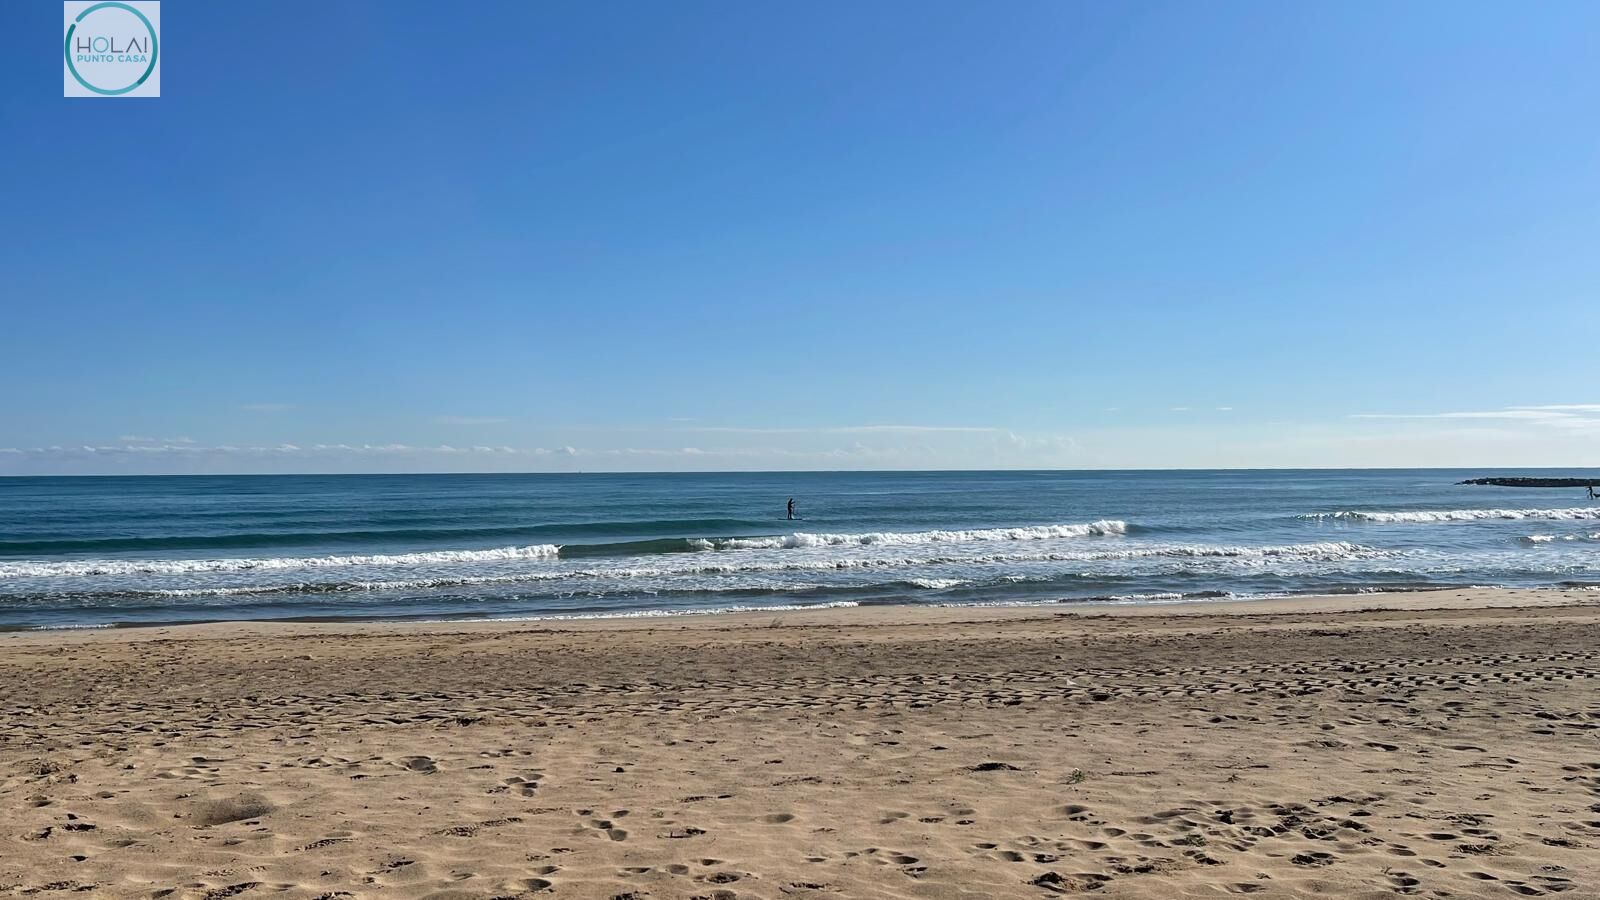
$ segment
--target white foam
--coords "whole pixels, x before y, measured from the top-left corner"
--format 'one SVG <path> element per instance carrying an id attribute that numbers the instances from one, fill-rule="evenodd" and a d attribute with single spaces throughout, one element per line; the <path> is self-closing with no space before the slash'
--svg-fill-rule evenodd
<path id="1" fill-rule="evenodd" d="M 1031 541 L 1058 538 L 1124 535 L 1127 530 L 1127 522 L 1115 520 L 1101 520 L 1090 523 L 1029 526 L 1006 528 L 963 530 L 938 530 L 918 532 L 877 532 L 846 534 L 797 532 L 789 535 L 754 538 L 734 538 L 690 543 L 700 549 L 737 550 L 760 549 L 791 549 L 846 545 L 881 546 L 998 541 Z"/>
<path id="2" fill-rule="evenodd" d="M 545 544 L 521 547 L 509 547 L 479 550 L 454 550 L 382 555 L 354 555 L 344 556 L 167 560 L 87 560 L 48 562 L 25 562 L 0 564 L 0 577 L 48 577 L 152 574 L 163 575 L 377 566 L 406 566 L 465 563 L 522 559 L 555 559 L 559 554 L 559 545 Z"/>
<path id="3" fill-rule="evenodd" d="M 905 583 L 915 587 L 933 590 L 941 590 L 956 587 L 968 583 L 966 579 L 950 578 L 908 578 Z"/>
<path id="4" fill-rule="evenodd" d="M 1290 558 L 1324 561 L 1385 558 L 1399 555 L 1396 551 L 1378 549 L 1343 541 L 1337 542 L 1320 542 L 1286 545 L 1245 546 L 1189 545 L 1171 545 L 1100 554 L 1099 559 L 1127 559 L 1154 556 L 1204 558 L 1210 557 L 1263 559 Z"/>
<path id="5" fill-rule="evenodd" d="M 714 576 L 717 581 L 695 583 L 694 588 L 703 591 L 746 589 L 746 585 L 723 582 L 725 577 L 959 566 L 1056 562 L 1078 564 L 1164 559 L 1277 560 L 1306 562 L 1387 559 L 1406 555 L 1401 551 L 1379 549 L 1348 542 L 1320 542 L 1300 544 L 1253 546 L 1201 545 L 1147 545 L 1109 549 L 1088 547 L 1018 552 L 848 556 L 825 554 L 811 559 L 784 551 L 720 557 L 714 563 L 693 555 L 651 558 L 651 564 L 637 565 L 638 559 L 621 558 L 612 563 L 576 569 L 557 566 L 497 574 L 443 574 L 421 578 L 382 580 L 365 579 L 326 583 L 298 582 L 142 590 L 134 593 L 173 598 L 199 598 L 296 592 L 313 593 L 407 591 L 553 582 L 610 582 Z M 942 589 L 970 581 L 929 576 L 909 578 L 905 583 L 929 589 Z M 1048 580 L 1048 576 L 1008 574 L 1001 579 L 1012 582 Z"/>
<path id="6" fill-rule="evenodd" d="M 1521 539 L 1530 543 L 1548 543 L 1558 541 L 1600 541 L 1600 532 L 1585 534 L 1568 534 L 1564 535 L 1536 534 L 1525 536 Z"/>
<path id="7" fill-rule="evenodd" d="M 1306 519 L 1349 520 L 1379 523 L 1427 523 L 1490 520 L 1573 520 L 1600 519 L 1600 507 L 1575 507 L 1556 509 L 1482 509 L 1395 511 L 1391 512 L 1371 511 L 1347 511 L 1307 514 L 1300 517 Z"/>
<path id="8" fill-rule="evenodd" d="M 496 575 L 434 578 L 395 582 L 376 582 L 353 585 L 352 589 L 416 588 L 573 579 L 643 579 L 698 575 L 725 575 L 867 569 L 921 568 L 944 565 L 978 565 L 998 563 L 1099 562 L 1159 558 L 1284 559 L 1323 561 L 1386 559 L 1403 555 L 1403 551 L 1379 549 L 1345 541 L 1259 546 L 1156 544 L 1110 549 L 1099 547 L 999 553 L 948 553 L 905 555 L 821 555 L 810 558 L 790 558 L 790 554 L 756 554 L 722 557 L 715 562 L 703 562 L 705 558 L 687 554 L 676 559 L 656 557 L 647 565 L 617 565 Z"/>
<path id="9" fill-rule="evenodd" d="M 834 601 L 814 604 L 774 605 L 769 606 L 751 605 L 739 605 L 700 609 L 650 609 L 619 612 L 587 613 L 570 613 L 505 617 L 465 620 L 479 622 L 515 622 L 567 620 L 620 619 L 656 618 L 750 612 L 772 612 L 799 611 L 859 607 L 859 603 L 855 601 Z M 459 620 L 439 620 L 447 622 Z"/>

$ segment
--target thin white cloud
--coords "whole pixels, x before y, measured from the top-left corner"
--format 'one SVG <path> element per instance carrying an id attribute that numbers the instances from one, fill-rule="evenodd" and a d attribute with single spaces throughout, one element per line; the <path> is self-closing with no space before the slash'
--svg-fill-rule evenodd
<path id="1" fill-rule="evenodd" d="M 988 426 L 949 426 L 927 425 L 863 425 L 824 429 L 824 433 L 909 433 L 913 434 L 934 433 L 1001 433 L 1004 429 Z"/>
<path id="2" fill-rule="evenodd" d="M 791 434 L 849 434 L 892 433 L 915 434 L 956 433 L 999 433 L 1005 429 L 989 426 L 956 426 L 889 424 L 870 424 L 866 425 L 818 427 L 754 427 L 732 426 L 697 426 L 680 428 L 675 430 L 694 432 L 768 435 Z"/>
<path id="3" fill-rule="evenodd" d="M 1575 417 L 1569 413 L 1531 409 L 1509 408 L 1502 410 L 1404 414 L 1379 413 L 1367 414 L 1354 414 L 1351 418 L 1364 419 L 1488 419 L 1511 420 L 1549 420 Z"/>
<path id="4" fill-rule="evenodd" d="M 869 448 L 857 442 L 850 447 L 809 450 L 764 447 L 706 448 L 692 446 L 674 447 L 613 447 L 589 448 L 572 446 L 519 448 L 482 445 L 473 446 L 345 443 L 300 445 L 286 442 L 274 445 L 120 444 L 0 448 L 0 453 L 19 455 L 41 460 L 76 460 L 113 457 L 166 458 L 185 461 L 200 458 L 300 458 L 311 460 L 338 458 L 479 456 L 484 457 L 616 457 L 621 456 L 703 458 L 730 457 L 832 458 L 904 452 L 885 448 Z"/>
<path id="5" fill-rule="evenodd" d="M 374 445 L 318 444 L 303 447 L 293 443 L 286 442 L 275 445 L 259 446 L 180 444 L 125 444 L 63 446 L 57 445 L 29 448 L 4 448 L 10 452 L 42 457 L 60 456 L 65 457 L 87 455 L 171 455 L 175 456 L 230 455 L 324 454 L 328 453 L 355 454 L 499 452 L 515 453 L 511 448 L 457 448 L 450 445 L 416 446 L 401 444 Z"/>
<path id="6" fill-rule="evenodd" d="M 1350 418 L 1368 420 L 1472 420 L 1495 421 L 1581 433 L 1600 432 L 1600 404 L 1557 404 L 1509 406 L 1490 410 L 1470 410 L 1424 413 L 1368 413 L 1354 414 Z"/>
<path id="7" fill-rule="evenodd" d="M 251 412 L 266 413 L 275 413 L 284 412 L 295 408 L 295 404 L 275 402 L 240 403 L 240 409 Z"/>

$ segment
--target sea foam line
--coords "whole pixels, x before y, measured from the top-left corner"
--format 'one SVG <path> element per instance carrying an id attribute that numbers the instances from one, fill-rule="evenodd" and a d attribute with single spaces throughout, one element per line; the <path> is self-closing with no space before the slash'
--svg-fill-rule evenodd
<path id="1" fill-rule="evenodd" d="M 1585 534 L 1569 534 L 1565 535 L 1537 534 L 1524 536 L 1523 540 L 1530 543 L 1546 543 L 1558 541 L 1600 541 L 1600 532 Z"/>
<path id="2" fill-rule="evenodd" d="M 786 612 L 860 607 L 860 603 L 856 601 L 833 601 L 815 604 L 763 605 L 739 605 L 693 609 L 649 609 L 613 612 L 575 613 L 556 613 L 541 615 L 480 618 L 461 620 L 432 620 L 442 622 L 462 621 L 475 622 L 516 622 L 566 620 L 620 619 L 640 619 L 724 614 L 750 612 Z"/>
<path id="3" fill-rule="evenodd" d="M 83 560 L 71 561 L 0 563 L 0 577 L 62 577 L 149 574 L 166 575 L 277 570 L 290 570 L 368 566 L 398 566 L 467 563 L 522 559 L 555 559 L 559 554 L 558 544 L 478 550 L 451 550 L 382 555 L 368 555 L 177 560 Z"/>
<path id="4" fill-rule="evenodd" d="M 1321 542 L 1300 544 L 1253 546 L 1201 545 L 1160 545 L 1060 551 L 894 556 L 830 556 L 812 559 L 725 556 L 714 562 L 660 565 L 609 566 L 568 569 L 545 567 L 530 571 L 489 574 L 436 575 L 424 578 L 275 583 L 164 589 L 123 589 L 112 592 L 130 598 L 174 599 L 282 594 L 390 592 L 560 582 L 565 586 L 596 580 L 623 582 L 636 580 L 795 574 L 835 571 L 900 570 L 955 565 L 1021 564 L 1051 562 L 1076 564 L 1154 559 L 1279 560 L 1310 562 L 1387 559 L 1406 555 L 1403 551 L 1385 550 L 1348 542 Z M 920 576 L 907 581 L 911 586 L 932 589 L 957 586 L 942 578 Z M 1012 576 L 1017 580 L 1034 580 L 1033 576 Z M 715 585 L 704 584 L 701 589 L 716 590 Z"/>
<path id="5" fill-rule="evenodd" d="M 451 550 L 385 555 L 369 555 L 181 560 L 89 560 L 0 563 L 0 577 L 60 577 L 150 574 L 162 575 L 371 566 L 411 566 L 471 563 L 524 559 L 554 559 L 560 556 L 561 546 L 554 544 L 477 550 Z M 767 537 L 737 538 L 698 538 L 688 541 L 693 549 L 704 550 L 794 549 L 837 546 L 884 546 L 995 541 L 1019 541 L 1126 534 L 1127 523 L 1113 519 L 1087 523 L 953 531 L 940 530 L 919 532 L 876 532 L 855 534 L 799 533 Z"/>
<path id="6" fill-rule="evenodd" d="M 1093 536 L 1115 536 L 1127 534 L 1127 522 L 1116 520 L 1099 520 L 1091 523 L 1046 525 L 966 530 L 935 530 L 919 532 L 877 532 L 846 534 L 797 532 L 789 535 L 749 538 L 697 539 L 691 545 L 704 550 L 795 549 L 847 545 L 879 546 L 1000 541 L 1022 541 Z"/>
<path id="7" fill-rule="evenodd" d="M 1328 513 L 1312 513 L 1298 516 L 1303 519 L 1364 521 L 1378 523 L 1424 523 L 1491 520 L 1523 520 L 1527 519 L 1566 520 L 1600 519 L 1600 507 L 1573 507 L 1557 509 L 1485 509 L 1394 511 L 1343 511 Z"/>

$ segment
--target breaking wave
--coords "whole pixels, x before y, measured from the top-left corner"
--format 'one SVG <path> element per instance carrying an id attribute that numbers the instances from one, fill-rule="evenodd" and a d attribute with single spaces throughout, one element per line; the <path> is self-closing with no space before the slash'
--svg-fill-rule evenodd
<path id="1" fill-rule="evenodd" d="M 938 530 L 918 532 L 874 532 L 854 534 L 804 533 L 767 537 L 710 539 L 698 539 L 692 544 L 703 550 L 788 549 L 854 545 L 881 546 L 998 541 L 1025 541 L 1092 536 L 1119 536 L 1127 533 L 1128 523 L 1118 520 L 1100 520 L 1091 523 L 1050 525 L 968 530 Z"/>
<path id="2" fill-rule="evenodd" d="M 406 566 L 469 563 L 522 559 L 555 559 L 559 554 L 559 547 L 553 543 L 521 547 L 509 547 L 480 550 L 452 550 L 383 555 L 367 555 L 179 560 L 94 560 L 0 563 L 0 577 L 56 577 L 154 574 L 165 575 L 333 568 L 367 566 Z"/>
<path id="3" fill-rule="evenodd" d="M 930 590 L 943 590 L 971 583 L 967 580 L 956 578 L 909 578 L 905 583 L 912 587 Z"/>
<path id="4" fill-rule="evenodd" d="M 1600 507 L 1573 507 L 1557 509 L 1491 509 L 1433 510 L 1379 512 L 1371 511 L 1343 511 L 1328 513 L 1314 513 L 1302 515 L 1301 519 L 1360 521 L 1378 523 L 1429 523 L 1490 520 L 1577 520 L 1600 519 Z"/>
<path id="5" fill-rule="evenodd" d="M 621 583 L 690 577 L 771 576 L 850 571 L 913 570 L 945 566 L 989 566 L 999 564 L 1060 563 L 1083 564 L 1165 559 L 1238 560 L 1257 565 L 1272 561 L 1301 562 L 1328 562 L 1387 559 L 1403 555 L 1401 551 L 1378 549 L 1348 542 L 1320 542 L 1304 544 L 1253 546 L 1167 545 L 1061 551 L 893 556 L 828 556 L 805 558 L 753 554 L 747 557 L 719 557 L 715 562 L 679 557 L 680 562 L 659 561 L 640 565 L 606 565 L 583 568 L 541 567 L 537 569 L 487 574 L 445 574 L 414 578 L 367 578 L 267 584 L 227 585 L 165 589 L 127 588 L 86 592 L 91 595 L 137 598 L 196 599 L 210 597 L 424 591 L 478 587 L 551 584 L 554 591 L 570 592 L 597 581 Z M 971 579 L 918 575 L 897 582 L 913 588 L 939 590 L 971 583 Z M 714 593 L 716 586 L 701 581 L 686 589 Z M 1005 575 L 1003 581 L 1033 581 L 1037 576 Z"/>
<path id="6" fill-rule="evenodd" d="M 909 532 L 875 532 L 854 534 L 802 533 L 772 536 L 711 538 L 675 538 L 619 543 L 562 545 L 550 544 L 475 550 L 449 550 L 383 555 L 340 555 L 313 557 L 267 557 L 173 560 L 96 559 L 65 561 L 0 563 L 0 577 L 51 577 L 191 574 L 356 567 L 394 567 L 488 563 L 510 560 L 639 556 L 680 552 L 841 547 L 897 546 L 1038 540 L 1127 534 L 1127 522 L 1102 520 L 1088 523 L 968 530 Z"/>
<path id="7" fill-rule="evenodd" d="M 1536 544 L 1560 541 L 1600 541 L 1600 532 L 1585 534 L 1571 534 L 1563 535 L 1541 534 L 1526 535 L 1521 539 L 1527 542 Z"/>

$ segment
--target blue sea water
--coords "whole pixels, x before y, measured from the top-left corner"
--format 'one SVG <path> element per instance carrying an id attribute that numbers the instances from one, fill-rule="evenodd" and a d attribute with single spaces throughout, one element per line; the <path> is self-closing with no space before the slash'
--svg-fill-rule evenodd
<path id="1" fill-rule="evenodd" d="M 1476 474 L 1600 475 L 1600 470 L 1463 472 L 1458 470 L 1276 471 L 794 473 L 0 478 L 0 629 L 291 618 L 474 618 L 627 615 L 831 605 L 1047 603 L 1061 601 L 1152 602 L 1472 585 L 1600 586 L 1600 508 L 1579 489 L 1514 489 L 1454 484 Z M 793 496 L 803 520 L 786 521 L 783 504 Z"/>

